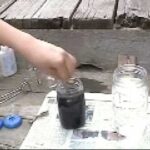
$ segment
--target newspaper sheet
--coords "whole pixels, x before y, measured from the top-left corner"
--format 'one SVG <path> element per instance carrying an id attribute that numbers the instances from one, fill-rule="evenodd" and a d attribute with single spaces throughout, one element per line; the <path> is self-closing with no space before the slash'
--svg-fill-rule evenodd
<path id="1" fill-rule="evenodd" d="M 127 140 L 120 140 L 116 141 L 112 140 L 109 140 L 104 137 L 102 133 L 105 133 L 105 131 L 113 131 L 112 114 L 113 114 L 112 107 L 111 99 L 112 99 L 111 95 L 103 94 L 90 94 L 86 93 L 85 95 L 86 99 L 86 123 L 84 127 L 78 129 L 72 130 L 67 130 L 61 127 L 60 121 L 59 118 L 56 98 L 56 94 L 57 93 L 53 92 L 47 95 L 41 108 L 39 112 L 40 113 L 46 110 L 50 111 L 49 112 L 49 115 L 38 119 L 34 122 L 26 138 L 22 144 L 21 149 L 77 149 L 102 149 L 100 148 L 106 149 L 115 148 L 113 149 L 120 148 L 135 148 L 135 147 L 130 147 Z M 145 137 L 141 143 L 136 143 L 136 149 L 137 148 L 146 148 L 150 147 L 149 140 L 150 142 L 150 130 L 148 127 L 146 136 Z"/>

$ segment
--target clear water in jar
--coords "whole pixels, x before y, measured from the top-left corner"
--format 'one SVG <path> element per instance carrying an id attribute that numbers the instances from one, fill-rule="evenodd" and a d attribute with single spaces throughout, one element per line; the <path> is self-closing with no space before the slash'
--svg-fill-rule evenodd
<path id="1" fill-rule="evenodd" d="M 113 100 L 114 121 L 114 126 L 116 131 L 123 135 L 127 137 L 132 137 L 136 138 L 140 137 L 143 133 L 145 128 L 146 120 L 146 116 L 148 96 L 148 89 L 146 85 L 141 82 L 141 79 L 137 78 L 129 77 L 122 77 L 118 83 L 114 83 L 112 88 Z"/>

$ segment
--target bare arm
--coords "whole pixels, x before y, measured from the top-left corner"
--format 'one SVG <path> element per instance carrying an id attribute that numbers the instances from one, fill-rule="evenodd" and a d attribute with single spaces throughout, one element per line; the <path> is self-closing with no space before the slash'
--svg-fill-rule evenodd
<path id="1" fill-rule="evenodd" d="M 0 44 L 9 46 L 10 47 L 17 51 L 21 54 L 30 62 L 38 68 L 48 74 L 50 74 L 57 78 L 64 80 L 68 79 L 73 73 L 76 66 L 76 59 L 70 54 L 61 48 L 54 45 L 40 40 L 35 38 L 29 34 L 28 34 L 17 29 L 8 24 L 1 20 L 0 21 Z"/>

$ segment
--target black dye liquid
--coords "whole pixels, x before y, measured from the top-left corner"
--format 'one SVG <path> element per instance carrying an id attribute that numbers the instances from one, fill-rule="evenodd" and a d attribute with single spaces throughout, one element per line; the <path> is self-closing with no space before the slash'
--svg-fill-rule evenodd
<path id="1" fill-rule="evenodd" d="M 62 126 L 66 129 L 75 129 L 81 127 L 85 124 L 85 104 L 84 93 L 79 94 L 77 95 L 67 96 L 65 97 L 60 94 L 57 91 L 57 99 L 58 103 L 59 115 Z"/>

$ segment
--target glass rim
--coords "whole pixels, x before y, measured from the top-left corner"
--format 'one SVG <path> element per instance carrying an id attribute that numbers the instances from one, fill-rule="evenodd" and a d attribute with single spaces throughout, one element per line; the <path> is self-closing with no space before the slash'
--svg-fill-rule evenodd
<path id="1" fill-rule="evenodd" d="M 117 84 L 122 84 L 121 80 L 119 79 L 126 77 L 124 76 L 128 76 L 130 78 L 138 78 L 140 79 L 138 83 L 136 84 L 139 86 L 140 86 L 145 83 L 146 84 L 147 79 L 148 81 L 148 77 L 147 74 L 148 76 L 147 70 L 143 67 L 139 65 L 133 64 L 125 64 L 123 65 L 122 65 L 115 69 L 113 76 L 113 85 L 114 83 Z"/>
<path id="2" fill-rule="evenodd" d="M 122 65 L 118 67 L 115 69 L 114 74 L 117 73 L 122 73 L 123 70 L 125 72 L 123 73 L 131 72 L 135 71 L 135 69 L 140 71 L 143 75 L 143 77 L 147 77 L 148 74 L 146 69 L 143 67 L 139 65 L 133 64 L 126 64 Z"/>

